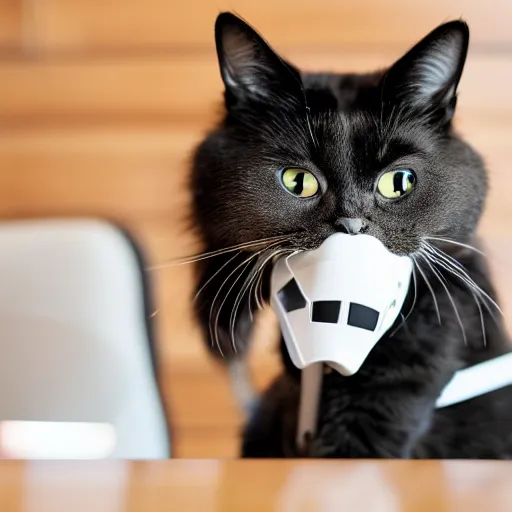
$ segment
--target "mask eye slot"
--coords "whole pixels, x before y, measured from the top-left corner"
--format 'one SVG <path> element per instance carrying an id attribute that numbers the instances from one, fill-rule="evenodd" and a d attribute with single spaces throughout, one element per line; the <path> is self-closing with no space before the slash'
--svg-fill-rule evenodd
<path id="1" fill-rule="evenodd" d="M 296 282 L 295 279 L 291 279 L 278 293 L 277 296 L 284 309 L 289 313 L 293 311 L 305 308 L 307 304 L 306 300 Z"/>
<path id="2" fill-rule="evenodd" d="M 341 301 L 315 301 L 312 306 L 312 322 L 332 323 L 334 324 L 338 323 L 341 307 Z"/>

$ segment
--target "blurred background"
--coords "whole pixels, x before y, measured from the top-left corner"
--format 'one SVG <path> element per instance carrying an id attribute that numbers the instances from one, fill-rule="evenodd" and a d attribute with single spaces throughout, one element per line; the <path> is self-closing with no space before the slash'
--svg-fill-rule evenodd
<path id="1" fill-rule="evenodd" d="M 186 185 L 190 150 L 214 121 L 219 110 L 222 90 L 214 49 L 213 28 L 216 15 L 223 10 L 234 10 L 259 30 L 280 53 L 300 67 L 315 70 L 366 71 L 388 65 L 439 23 L 463 16 L 472 30 L 470 53 L 461 85 L 458 118 L 459 129 L 485 156 L 490 171 L 491 191 L 482 229 L 506 312 L 512 309 L 512 268 L 506 268 L 512 254 L 510 143 L 512 132 L 512 2 L 508 0 L 434 0 L 419 3 L 408 0 L 258 0 L 187 0 L 0 0 L 0 219 L 75 216 L 100 216 L 124 225 L 139 241 L 151 265 L 196 252 L 201 247 L 185 226 L 189 197 Z M 151 272 L 157 303 L 155 313 L 162 387 L 173 431 L 173 455 L 177 457 L 227 457 L 237 455 L 241 421 L 222 371 L 207 358 L 190 312 L 193 270 L 188 266 Z M 277 371 L 274 320 L 268 313 L 261 324 L 251 363 L 259 386 L 265 386 Z"/>

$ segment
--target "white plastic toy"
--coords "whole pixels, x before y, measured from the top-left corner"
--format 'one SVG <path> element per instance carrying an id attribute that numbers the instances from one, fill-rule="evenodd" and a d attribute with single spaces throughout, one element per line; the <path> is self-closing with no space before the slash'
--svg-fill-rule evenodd
<path id="1" fill-rule="evenodd" d="M 337 233 L 328 238 L 318 249 L 298 254 L 279 260 L 274 267 L 271 284 L 271 303 L 278 316 L 284 339 L 293 363 L 303 371 L 301 382 L 301 394 L 297 438 L 297 442 L 300 447 L 306 433 L 314 434 L 317 418 L 324 364 L 328 365 L 343 375 L 351 375 L 358 371 L 377 342 L 394 323 L 400 312 L 408 291 L 413 267 L 410 257 L 393 255 L 377 238 L 367 235 L 353 235 Z"/>
<path id="2" fill-rule="evenodd" d="M 274 267 L 271 284 L 271 304 L 278 316 L 283 336 L 292 361 L 302 371 L 297 443 L 301 447 L 306 433 L 315 434 L 324 364 L 348 377 L 358 371 L 376 344 L 395 322 L 402 308 L 410 286 L 413 264 L 410 257 L 394 255 L 378 240 L 372 236 L 337 233 L 331 236 L 317 249 L 280 259 Z M 457 372 L 443 391 L 436 404 L 439 409 L 512 384 L 512 352 Z"/>

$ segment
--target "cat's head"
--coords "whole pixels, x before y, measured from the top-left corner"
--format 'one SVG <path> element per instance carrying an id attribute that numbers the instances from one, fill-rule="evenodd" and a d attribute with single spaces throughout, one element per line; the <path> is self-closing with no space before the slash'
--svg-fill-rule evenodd
<path id="1" fill-rule="evenodd" d="M 467 53 L 470 32 L 463 21 L 448 22 L 434 30 L 387 70 L 363 75 L 313 74 L 303 73 L 285 61 L 246 23 L 232 14 L 224 13 L 217 18 L 215 36 L 221 74 L 225 87 L 225 117 L 198 147 L 194 159 L 193 185 L 197 218 L 209 248 L 219 248 L 279 235 L 291 234 L 289 244 L 300 249 L 314 248 L 335 231 L 363 232 L 377 237 L 393 252 L 403 254 L 415 253 L 426 237 L 439 237 L 462 241 L 473 234 L 482 210 L 486 193 L 485 172 L 479 155 L 454 133 L 452 126 L 458 87 Z"/>

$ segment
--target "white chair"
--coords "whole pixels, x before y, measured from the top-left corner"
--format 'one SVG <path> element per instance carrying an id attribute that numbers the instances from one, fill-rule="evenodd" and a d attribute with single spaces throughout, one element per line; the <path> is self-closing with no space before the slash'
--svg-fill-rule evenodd
<path id="1" fill-rule="evenodd" d="M 170 457 L 169 431 L 155 375 L 155 353 L 152 337 L 150 299 L 140 257 L 133 243 L 122 231 L 109 223 L 97 220 L 35 220 L 0 222 L 0 423 L 0 453 L 22 458 L 24 452 L 29 457 L 52 458 L 89 458 L 158 459 Z"/>

